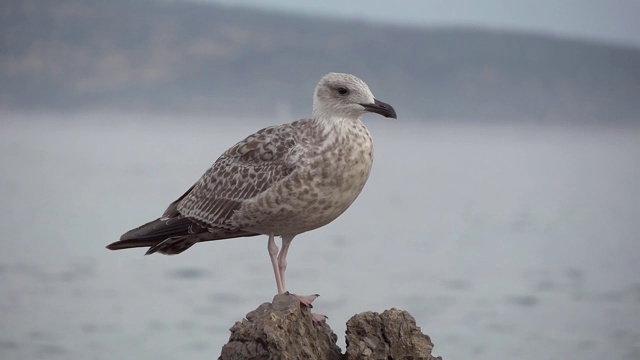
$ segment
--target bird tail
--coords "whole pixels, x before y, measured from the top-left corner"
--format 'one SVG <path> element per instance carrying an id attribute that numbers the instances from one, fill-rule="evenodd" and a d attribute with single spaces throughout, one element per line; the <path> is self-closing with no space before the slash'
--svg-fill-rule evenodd
<path id="1" fill-rule="evenodd" d="M 129 231 L 122 235 L 119 241 L 107 245 L 107 249 L 114 250 L 142 247 L 149 247 L 146 255 L 152 254 L 157 252 L 168 255 L 178 254 L 186 250 L 190 247 L 199 242 L 260 235 L 240 230 L 218 229 L 213 229 L 202 226 L 188 218 L 181 217 L 163 218 L 159 218 Z"/>

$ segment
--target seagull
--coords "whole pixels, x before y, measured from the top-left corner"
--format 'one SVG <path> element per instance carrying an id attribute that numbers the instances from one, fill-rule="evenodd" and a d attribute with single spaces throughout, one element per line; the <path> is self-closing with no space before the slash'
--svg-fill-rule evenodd
<path id="1" fill-rule="evenodd" d="M 336 219 L 352 204 L 363 188 L 371 170 L 373 158 L 373 146 L 371 136 L 360 118 L 366 113 L 376 113 L 388 118 L 397 118 L 394 107 L 376 99 L 366 84 L 353 74 L 329 73 L 322 77 L 315 89 L 311 118 L 265 128 L 247 137 L 224 152 L 194 185 L 168 207 L 161 217 L 125 233 L 119 240 L 106 246 L 111 250 L 148 247 L 147 255 L 155 253 L 170 255 L 179 254 L 199 242 L 263 235 L 268 235 L 267 247 L 275 278 L 278 294 L 286 293 L 285 278 L 287 253 L 294 236 L 326 225 Z M 302 304 L 309 306 L 318 294 L 298 297 Z M 276 236 L 282 237 L 281 250 L 275 243 Z"/>

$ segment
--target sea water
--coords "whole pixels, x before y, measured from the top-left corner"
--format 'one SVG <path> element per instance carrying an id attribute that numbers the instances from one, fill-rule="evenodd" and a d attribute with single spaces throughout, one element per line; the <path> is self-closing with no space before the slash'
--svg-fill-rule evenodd
<path id="1" fill-rule="evenodd" d="M 345 322 L 352 315 L 366 310 L 381 311 L 393 307 L 409 311 L 435 344 L 434 353 L 447 359 L 640 358 L 640 127 L 489 124 L 485 122 L 448 123 L 428 120 L 391 120 L 369 115 L 365 118 L 375 142 L 374 169 L 362 194 L 345 214 L 328 226 L 296 237 L 288 256 L 287 287 L 300 294 L 321 293 L 313 311 L 327 315 L 343 349 Z M 276 290 L 264 236 L 200 244 L 177 256 L 143 256 L 145 249 L 111 252 L 104 248 L 126 231 L 161 215 L 167 205 L 188 189 L 224 150 L 255 130 L 278 122 L 267 119 L 241 119 L 92 113 L 43 115 L 2 113 L 0 123 L 0 359 L 216 359 L 233 323 L 274 296 Z"/>

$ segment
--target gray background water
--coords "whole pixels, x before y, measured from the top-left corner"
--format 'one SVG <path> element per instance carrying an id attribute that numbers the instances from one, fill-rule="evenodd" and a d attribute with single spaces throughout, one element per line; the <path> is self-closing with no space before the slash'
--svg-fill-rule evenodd
<path id="1" fill-rule="evenodd" d="M 352 314 L 368 310 L 381 311 L 393 307 L 409 310 L 436 345 L 434 353 L 447 359 L 640 358 L 640 128 L 487 125 L 470 123 L 461 125 L 366 118 L 376 146 L 374 168 L 366 188 L 353 206 L 334 223 L 296 238 L 289 254 L 288 288 L 299 293 L 321 293 L 314 310 L 327 315 L 344 348 L 344 323 Z M 176 257 L 143 256 L 144 250 L 110 252 L 103 247 L 118 238 L 122 232 L 156 217 L 203 173 L 222 151 L 251 132 L 272 123 L 265 120 L 182 118 L 98 114 L 52 115 L 22 115 L 2 113 L 0 124 L 0 200 L 0 359 L 216 359 L 233 323 L 275 294 L 275 285 L 266 249 L 266 238 L 257 237 L 199 245 Z"/>

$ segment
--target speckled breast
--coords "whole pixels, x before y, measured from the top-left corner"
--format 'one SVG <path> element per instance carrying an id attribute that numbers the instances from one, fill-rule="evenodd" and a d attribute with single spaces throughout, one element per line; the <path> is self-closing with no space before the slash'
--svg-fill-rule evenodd
<path id="1" fill-rule="evenodd" d="M 308 149 L 301 156 L 300 167 L 285 180 L 274 185 L 274 191 L 270 191 L 268 196 L 261 196 L 250 202 L 244 204 L 238 215 L 244 218 L 245 224 L 252 224 L 246 230 L 267 234 L 271 232 L 277 235 L 293 235 L 312 230 L 327 224 L 335 219 L 347 209 L 361 192 L 369 176 L 373 159 L 373 148 L 370 136 L 364 125 L 358 126 L 351 126 L 342 133 L 333 134 L 322 149 Z"/>

